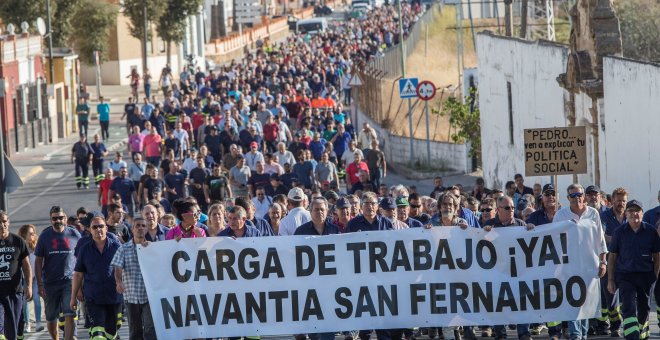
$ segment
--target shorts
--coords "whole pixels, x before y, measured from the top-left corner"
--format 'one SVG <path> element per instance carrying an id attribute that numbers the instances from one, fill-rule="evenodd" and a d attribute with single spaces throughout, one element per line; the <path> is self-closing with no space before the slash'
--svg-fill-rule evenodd
<path id="1" fill-rule="evenodd" d="M 52 284 L 45 284 L 44 286 L 46 293 L 46 297 L 44 298 L 46 319 L 49 322 L 56 322 L 61 312 L 65 316 L 75 317 L 76 313 L 70 309 L 70 303 L 72 291 L 72 284 L 70 280 L 64 282 L 60 282 Z"/>

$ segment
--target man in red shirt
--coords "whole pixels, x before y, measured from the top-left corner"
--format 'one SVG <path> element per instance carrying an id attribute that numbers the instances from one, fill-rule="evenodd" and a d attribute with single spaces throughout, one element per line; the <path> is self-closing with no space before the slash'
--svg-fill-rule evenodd
<path id="1" fill-rule="evenodd" d="M 361 181 L 358 176 L 359 171 L 361 170 L 368 174 L 369 174 L 369 170 L 367 165 L 362 159 L 362 155 L 358 152 L 354 152 L 354 162 L 350 163 L 346 168 L 348 187 L 349 188 Z"/>
<path id="2" fill-rule="evenodd" d="M 277 152 L 277 147 L 279 132 L 279 128 L 278 124 L 274 122 L 274 118 L 271 114 L 267 119 L 266 123 L 263 127 L 263 137 L 266 143 L 267 148 L 269 153 Z"/>
<path id="3" fill-rule="evenodd" d="M 100 207 L 101 205 L 103 215 L 107 217 L 107 211 L 109 203 L 108 200 L 110 187 L 114 178 L 112 168 L 106 169 L 105 178 L 99 183 L 98 196 L 98 203 Z"/>
<path id="4" fill-rule="evenodd" d="M 156 128 L 152 126 L 149 135 L 145 136 L 143 143 L 144 146 L 143 149 L 144 150 L 147 162 L 154 165 L 154 166 L 159 167 L 161 159 L 162 149 L 162 138 L 157 132 Z"/>

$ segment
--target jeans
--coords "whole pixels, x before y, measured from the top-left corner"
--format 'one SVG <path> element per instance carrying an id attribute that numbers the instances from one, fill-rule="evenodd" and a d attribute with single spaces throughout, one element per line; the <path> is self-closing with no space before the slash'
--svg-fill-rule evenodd
<path id="1" fill-rule="evenodd" d="M 109 138 L 109 121 L 100 121 L 101 131 L 101 137 L 103 141 L 107 141 Z"/>
<path id="2" fill-rule="evenodd" d="M 147 83 L 145 83 L 144 86 L 145 97 L 147 98 L 151 98 L 151 85 Z"/>
<path id="3" fill-rule="evenodd" d="M 129 324 L 129 339 L 138 339 L 153 340 L 157 339 L 149 303 L 141 304 L 136 304 L 126 303 L 126 307 Z"/>
<path id="4" fill-rule="evenodd" d="M 582 319 L 584 320 L 570 321 L 568 323 L 569 335 L 569 339 L 574 340 L 586 340 L 588 332 L 588 319 Z"/>
<path id="5" fill-rule="evenodd" d="M 35 317 L 35 321 L 39 324 L 42 320 L 41 321 L 42 310 L 41 301 L 40 297 L 38 293 L 38 285 L 35 278 L 32 283 L 32 293 L 34 305 Z M 23 314 L 25 322 L 28 323 L 29 321 L 30 310 L 29 309 L 29 303 L 26 301 L 24 301 L 23 306 Z"/>
<path id="6" fill-rule="evenodd" d="M 79 135 L 81 136 L 85 135 L 86 137 L 88 134 L 88 121 L 83 121 L 79 120 L 78 123 Z"/>

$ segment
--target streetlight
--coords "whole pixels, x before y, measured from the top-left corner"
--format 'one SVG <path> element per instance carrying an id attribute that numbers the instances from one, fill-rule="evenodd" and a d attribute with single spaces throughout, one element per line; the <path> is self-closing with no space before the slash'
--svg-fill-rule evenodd
<path id="1" fill-rule="evenodd" d="M 49 61 L 49 75 L 51 84 L 54 84 L 54 77 L 53 54 L 53 42 L 52 37 L 51 14 L 51 9 L 50 0 L 46 0 L 47 20 L 47 33 L 49 49 L 49 56 L 48 54 Z"/>

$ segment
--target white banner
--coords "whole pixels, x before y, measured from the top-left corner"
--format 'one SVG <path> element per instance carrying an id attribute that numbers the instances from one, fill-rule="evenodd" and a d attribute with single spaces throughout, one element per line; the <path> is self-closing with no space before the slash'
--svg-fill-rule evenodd
<path id="1" fill-rule="evenodd" d="M 497 228 L 487 233 L 480 229 L 449 227 L 371 232 L 315 237 L 294 236 L 235 239 L 218 237 L 153 243 L 137 250 L 159 339 L 316 333 L 365 329 L 381 329 L 460 325 L 496 325 L 584 319 L 597 316 L 600 308 L 600 286 L 597 278 L 598 264 L 594 226 L 564 222 L 540 226 L 531 232 L 522 227 Z"/>

